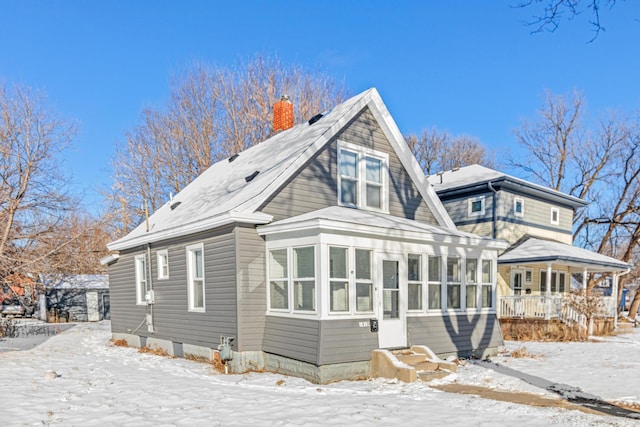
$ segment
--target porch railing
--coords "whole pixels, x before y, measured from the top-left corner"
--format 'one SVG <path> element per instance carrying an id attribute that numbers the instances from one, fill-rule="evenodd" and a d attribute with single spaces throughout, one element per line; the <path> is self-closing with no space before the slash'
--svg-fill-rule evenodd
<path id="1" fill-rule="evenodd" d="M 563 304 L 563 296 L 519 296 L 503 296 L 499 298 L 498 311 L 498 318 L 512 318 L 535 319 L 547 320 L 552 319 L 559 320 L 569 324 L 578 324 L 582 327 L 587 328 L 586 316 L 578 312 L 570 306 Z"/>

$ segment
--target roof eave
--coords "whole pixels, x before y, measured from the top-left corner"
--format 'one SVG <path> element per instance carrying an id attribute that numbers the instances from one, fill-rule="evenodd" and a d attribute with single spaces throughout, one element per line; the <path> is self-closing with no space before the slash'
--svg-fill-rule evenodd
<path id="1" fill-rule="evenodd" d="M 110 243 L 106 246 L 109 250 L 118 251 L 135 247 L 150 243 L 205 231 L 217 228 L 226 225 L 236 223 L 256 225 L 266 224 L 272 221 L 274 216 L 260 212 L 249 213 L 232 211 L 205 220 L 183 225 L 169 229 L 154 233 L 146 234 L 125 240 L 121 239 Z"/>

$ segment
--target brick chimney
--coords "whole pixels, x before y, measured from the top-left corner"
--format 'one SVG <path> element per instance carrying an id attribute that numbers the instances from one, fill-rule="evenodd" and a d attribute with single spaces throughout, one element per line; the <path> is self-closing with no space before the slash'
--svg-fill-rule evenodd
<path id="1" fill-rule="evenodd" d="M 276 132 L 289 129 L 289 128 L 293 127 L 294 121 L 294 108 L 288 96 L 289 95 L 283 95 L 280 100 L 274 104 L 273 111 L 273 131 Z"/>

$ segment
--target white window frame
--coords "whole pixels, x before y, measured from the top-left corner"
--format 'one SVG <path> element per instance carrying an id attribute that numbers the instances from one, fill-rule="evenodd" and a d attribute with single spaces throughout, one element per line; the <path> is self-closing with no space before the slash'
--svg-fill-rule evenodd
<path id="1" fill-rule="evenodd" d="M 425 275 L 427 280 L 427 303 L 426 307 L 427 311 L 443 311 L 443 299 L 446 291 L 445 282 L 443 279 L 444 274 L 443 267 L 443 255 L 427 254 L 427 270 Z M 439 275 L 433 278 L 439 280 L 432 280 L 429 259 L 436 259 L 439 271 Z M 431 307 L 433 299 L 431 297 L 431 293 L 430 291 L 432 287 L 438 290 L 437 307 Z"/>
<path id="2" fill-rule="evenodd" d="M 481 216 L 485 214 L 485 197 L 483 196 L 476 196 L 478 197 L 473 197 L 468 199 L 468 216 L 470 217 L 477 216 Z M 473 203 L 480 201 L 481 203 L 481 210 L 476 212 L 472 212 Z"/>
<path id="3" fill-rule="evenodd" d="M 560 209 L 556 207 L 552 207 L 550 211 L 550 223 L 555 225 L 559 225 L 560 219 Z M 554 217 L 554 212 L 555 214 L 555 220 Z"/>
<path id="4" fill-rule="evenodd" d="M 318 258 L 319 246 L 315 244 L 302 244 L 304 245 L 270 247 L 267 251 L 267 276 L 268 280 L 267 295 L 267 313 L 289 314 L 304 315 L 317 315 L 319 304 L 319 277 L 318 266 L 319 268 Z M 294 251 L 295 249 L 313 248 L 313 261 L 314 277 L 296 277 Z M 295 299 L 296 281 L 305 282 L 309 282 L 314 280 L 313 303 L 313 310 L 296 309 Z M 287 265 L 286 277 L 272 277 L 270 265 L 270 253 L 274 251 L 280 251 L 286 249 Z M 286 308 L 272 308 L 271 293 L 271 281 L 284 281 L 286 285 L 287 295 Z M 345 312 L 339 312 L 341 315 Z"/>
<path id="5" fill-rule="evenodd" d="M 479 295 L 478 291 L 481 290 L 481 285 L 478 279 L 481 262 L 480 258 L 474 257 L 466 257 L 464 260 L 464 305 L 465 309 L 477 310 L 480 306 L 479 301 Z M 475 289 L 475 299 L 471 301 L 473 301 L 475 305 L 474 307 L 469 307 L 469 300 L 468 296 L 470 295 L 469 290 L 471 288 Z M 468 269 L 470 261 L 475 261 L 475 273 L 470 279 L 469 274 L 469 269 Z"/>
<path id="6" fill-rule="evenodd" d="M 514 200 L 513 211 L 514 209 L 514 216 L 519 217 L 524 217 L 525 213 L 524 209 L 525 209 L 524 203 L 524 199 L 523 199 L 519 197 L 515 197 Z M 521 207 L 521 209 L 519 213 L 517 207 L 519 203 Z"/>
<path id="7" fill-rule="evenodd" d="M 447 295 L 446 306 L 447 310 L 463 310 L 463 298 L 465 297 L 463 294 L 463 274 L 462 270 L 463 266 L 463 260 L 460 256 L 446 256 L 446 267 L 444 276 L 446 280 L 446 297 Z M 457 268 L 458 280 L 450 280 L 449 263 L 450 260 L 455 260 L 457 264 Z M 457 307 L 452 304 L 450 306 L 450 302 L 455 302 L 450 299 L 455 293 L 450 292 L 454 287 L 458 287 L 458 294 Z"/>
<path id="8" fill-rule="evenodd" d="M 389 161 L 388 154 L 357 145 L 338 140 L 337 151 L 337 181 L 338 205 L 388 213 L 389 197 L 389 191 L 388 187 L 389 177 Z M 342 181 L 343 177 L 340 173 L 341 167 L 341 151 L 345 151 L 356 154 L 356 178 L 349 177 L 348 180 L 355 180 L 356 184 L 356 193 L 357 203 L 344 203 L 342 200 Z M 381 161 L 381 183 L 368 182 L 366 179 L 366 161 L 368 157 Z M 380 208 L 367 206 L 366 190 L 368 185 L 380 186 Z"/>
<path id="9" fill-rule="evenodd" d="M 329 312 L 334 313 L 343 314 L 350 313 L 352 308 L 350 302 L 352 292 L 351 289 L 350 278 L 351 274 L 350 251 L 348 247 L 333 245 L 328 245 L 328 254 L 329 270 L 328 274 L 329 292 Z M 331 276 L 331 249 L 336 249 L 344 251 L 345 261 L 345 277 Z M 343 287 L 346 291 L 346 307 L 342 310 L 334 310 L 332 305 L 333 289 L 333 285 L 334 283 L 343 285 Z"/>
<path id="10" fill-rule="evenodd" d="M 353 247 L 353 267 L 354 272 L 353 285 L 353 289 L 351 293 L 354 297 L 355 300 L 353 305 L 353 309 L 355 313 L 359 314 L 363 313 L 370 314 L 374 312 L 376 304 L 376 294 L 373 283 L 374 277 L 374 265 L 373 261 L 374 253 L 372 249 L 368 248 Z M 365 251 L 369 253 L 369 279 L 358 278 L 357 274 L 358 268 L 356 251 Z M 370 294 L 371 308 L 368 310 L 358 310 L 358 294 L 357 292 L 358 284 L 369 285 Z"/>
<path id="11" fill-rule="evenodd" d="M 559 270 L 553 269 L 551 275 L 551 288 L 550 295 L 562 295 L 568 292 L 567 289 L 571 287 L 570 282 L 567 287 L 567 277 L 569 276 L 569 272 L 564 270 Z M 539 292 L 542 294 L 546 294 L 546 280 L 547 269 L 540 269 L 539 274 Z M 562 285 L 563 291 L 560 291 L 560 286 L 561 282 L 560 277 L 564 275 L 564 282 Z M 553 283 L 553 278 L 555 274 L 555 283 Z M 542 280 L 544 274 L 545 280 Z M 545 289 L 543 291 L 543 285 Z"/>
<path id="12" fill-rule="evenodd" d="M 480 298 L 480 305 L 482 309 L 494 309 L 495 304 L 496 284 L 496 279 L 495 279 L 497 272 L 494 268 L 495 262 L 493 259 L 480 259 L 480 281 L 481 285 Z M 491 293 L 490 296 L 490 301 L 491 301 L 489 306 L 484 305 L 483 303 L 485 299 L 484 296 L 484 291 L 487 287 Z M 489 263 L 489 279 L 485 281 L 484 272 L 485 263 Z"/>
<path id="13" fill-rule="evenodd" d="M 204 246 L 201 242 L 197 244 L 191 245 L 186 247 L 187 270 L 188 284 L 188 311 L 193 312 L 198 312 L 202 313 L 206 312 L 206 290 L 205 267 L 205 261 Z M 195 280 L 202 280 L 202 307 L 196 307 L 194 303 L 195 297 Z M 195 268 L 195 253 L 199 251 L 202 255 L 202 278 L 194 278 Z"/>
<path id="14" fill-rule="evenodd" d="M 169 250 L 166 249 L 157 251 L 157 280 L 164 280 L 169 278 L 169 264 L 168 251 Z M 163 267 L 166 267 L 166 275 L 163 268 Z"/>
<path id="15" fill-rule="evenodd" d="M 146 256 L 145 254 L 135 255 L 134 261 L 135 275 L 136 299 L 136 305 L 146 305 L 146 300 L 145 298 L 147 290 L 148 278 L 148 269 Z"/>
<path id="16" fill-rule="evenodd" d="M 409 289 L 407 289 L 407 312 L 423 312 L 424 308 L 424 291 L 425 293 L 423 260 L 424 256 L 422 253 L 406 253 L 407 263 L 407 287 L 414 286 L 418 287 L 420 296 L 418 300 L 419 306 L 418 308 L 409 308 Z M 409 273 L 408 264 L 409 256 L 418 256 L 418 279 L 409 277 Z"/>

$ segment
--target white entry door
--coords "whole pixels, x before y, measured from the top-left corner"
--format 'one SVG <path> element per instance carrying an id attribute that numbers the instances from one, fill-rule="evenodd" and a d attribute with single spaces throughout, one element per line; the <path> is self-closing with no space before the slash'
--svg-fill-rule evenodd
<path id="1" fill-rule="evenodd" d="M 402 256 L 379 255 L 377 261 L 376 289 L 378 297 L 378 320 L 379 326 L 378 335 L 380 348 L 391 348 L 406 347 L 406 291 L 407 287 L 406 278 L 406 264 Z"/>
<path id="2" fill-rule="evenodd" d="M 86 292 L 86 300 L 88 320 L 89 322 L 99 321 L 98 292 Z"/>

